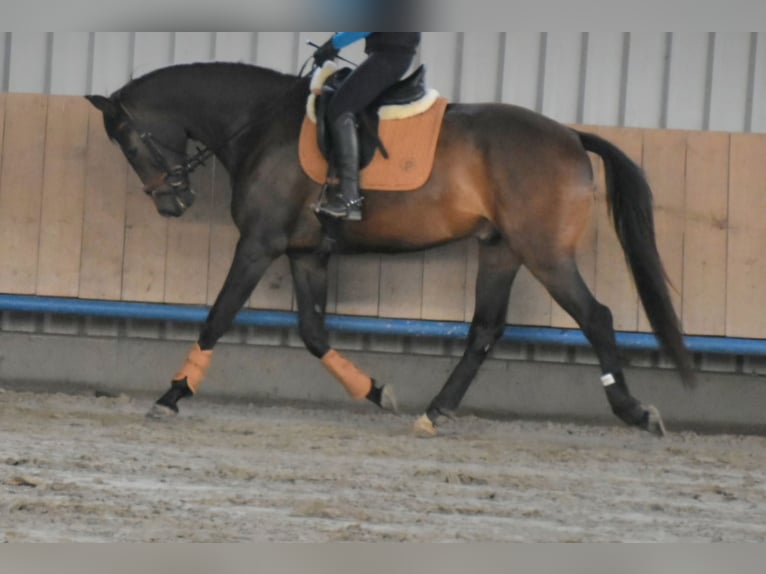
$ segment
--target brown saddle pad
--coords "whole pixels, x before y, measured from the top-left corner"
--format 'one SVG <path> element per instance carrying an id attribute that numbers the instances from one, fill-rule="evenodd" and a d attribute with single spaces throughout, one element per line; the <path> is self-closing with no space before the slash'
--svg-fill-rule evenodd
<path id="1" fill-rule="evenodd" d="M 386 160 L 377 149 L 372 161 L 360 174 L 360 188 L 367 190 L 407 191 L 418 189 L 426 183 L 432 170 L 438 138 L 448 101 L 443 97 L 438 97 L 431 107 L 423 113 L 402 119 L 381 119 L 379 126 L 379 135 L 390 157 Z M 309 177 L 318 183 L 323 184 L 327 177 L 328 165 L 318 147 L 316 125 L 307 115 L 303 122 L 299 143 L 299 156 L 301 165 Z"/>

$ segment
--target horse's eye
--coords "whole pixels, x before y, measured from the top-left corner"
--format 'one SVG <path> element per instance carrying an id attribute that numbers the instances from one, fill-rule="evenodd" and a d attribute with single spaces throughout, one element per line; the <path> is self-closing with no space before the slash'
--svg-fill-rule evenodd
<path id="1" fill-rule="evenodd" d="M 137 159 L 138 155 L 138 149 L 134 147 L 130 147 L 125 150 L 125 154 L 128 160 L 133 160 Z"/>

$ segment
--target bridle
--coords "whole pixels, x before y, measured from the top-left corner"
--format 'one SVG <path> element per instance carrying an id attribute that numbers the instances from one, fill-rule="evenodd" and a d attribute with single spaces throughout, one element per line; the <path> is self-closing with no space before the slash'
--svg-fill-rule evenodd
<path id="1" fill-rule="evenodd" d="M 184 156 L 178 163 L 171 165 L 160 148 L 179 154 L 179 150 L 161 142 L 149 131 L 139 129 L 135 116 L 120 102 L 120 107 L 127 118 L 126 122 L 137 133 L 139 138 L 147 149 L 156 167 L 160 169 L 161 173 L 151 181 L 144 184 L 143 190 L 148 195 L 155 197 L 166 194 L 172 195 L 175 201 L 183 208 L 189 207 L 185 200 L 179 196 L 182 191 L 188 191 L 193 198 L 194 192 L 188 185 L 188 176 L 215 154 L 215 150 L 207 146 L 197 146 L 196 153 L 189 155 L 184 152 Z M 157 190 L 167 183 L 168 189 L 159 191 Z"/>

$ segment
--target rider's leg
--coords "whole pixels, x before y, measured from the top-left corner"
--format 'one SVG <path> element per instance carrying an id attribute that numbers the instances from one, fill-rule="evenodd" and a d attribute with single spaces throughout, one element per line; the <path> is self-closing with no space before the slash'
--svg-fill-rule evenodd
<path id="1" fill-rule="evenodd" d="M 374 52 L 352 73 L 336 92 L 328 106 L 327 118 L 333 151 L 330 159 L 340 180 L 337 185 L 332 182 L 328 189 L 327 202 L 319 207 L 318 211 L 331 217 L 361 220 L 361 201 L 359 193 L 359 149 L 357 137 L 356 115 L 375 100 L 383 91 L 401 78 L 410 66 L 413 56 L 405 53 Z"/>

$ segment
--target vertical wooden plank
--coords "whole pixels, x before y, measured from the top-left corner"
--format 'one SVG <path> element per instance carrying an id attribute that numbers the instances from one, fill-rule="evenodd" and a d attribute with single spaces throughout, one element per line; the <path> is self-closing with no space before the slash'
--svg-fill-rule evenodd
<path id="1" fill-rule="evenodd" d="M 79 291 L 79 279 L 83 224 L 83 213 L 85 186 L 85 161 L 87 144 L 89 104 L 83 97 L 50 96 L 48 102 L 47 134 L 46 138 L 37 282 L 37 295 L 76 297 Z"/>
<path id="2" fill-rule="evenodd" d="M 228 173 L 217 159 L 213 164 L 213 170 L 214 174 L 211 213 L 210 245 L 209 249 L 210 255 L 208 267 L 207 304 L 212 305 L 221 289 L 231 264 L 239 235 L 238 231 L 231 218 L 231 190 Z"/>
<path id="3" fill-rule="evenodd" d="M 286 310 L 292 309 L 293 297 L 293 287 L 289 261 L 286 256 L 281 256 L 268 268 L 250 298 L 249 307 L 256 308 Z"/>
<path id="4" fill-rule="evenodd" d="M 182 217 L 168 220 L 167 258 L 165 268 L 164 301 L 168 303 L 195 304 L 205 304 L 207 300 L 207 289 L 209 266 L 210 226 L 213 180 L 213 167 L 211 162 L 206 166 L 201 167 L 191 174 L 190 181 L 197 194 L 195 202 Z"/>
<path id="5" fill-rule="evenodd" d="M 726 272 L 729 162 L 730 135 L 725 133 L 689 132 L 687 140 L 684 254 L 682 312 L 683 332 L 696 335 L 724 336 L 726 327 Z"/>
<path id="6" fill-rule="evenodd" d="M 546 290 L 525 267 L 522 267 L 516 277 L 511 293 L 509 309 L 507 315 L 507 322 L 516 325 L 551 326 L 552 308 L 552 299 Z"/>
<path id="7" fill-rule="evenodd" d="M 414 253 L 412 254 L 387 255 L 381 256 L 380 277 L 380 294 L 379 315 L 383 317 L 406 318 L 419 318 L 422 306 L 423 288 L 423 253 Z"/>
<path id="8" fill-rule="evenodd" d="M 128 169 L 125 225 L 125 237 L 123 267 L 122 300 L 156 302 L 164 300 L 165 270 L 168 234 L 167 235 L 168 220 L 159 215 L 152 200 L 144 194 L 142 184 L 132 169 Z"/>
<path id="9" fill-rule="evenodd" d="M 506 37 L 503 74 L 502 101 L 533 109 L 537 109 L 540 75 L 542 36 L 540 32 L 507 32 Z"/>
<path id="10" fill-rule="evenodd" d="M 380 265 L 380 257 L 376 255 L 353 255 L 338 258 L 337 283 L 337 294 L 336 313 L 341 314 L 372 316 L 377 316 L 379 307 Z"/>
<path id="11" fill-rule="evenodd" d="M 0 177 L 0 292 L 34 294 L 36 286 L 41 207 L 46 126 L 47 98 L 40 94 L 7 94 L 5 102 L 5 119 L 2 170 Z"/>
<path id="12" fill-rule="evenodd" d="M 626 126 L 643 127 L 657 127 L 661 125 L 664 106 L 664 80 L 666 60 L 666 32 L 629 32 L 628 63 L 625 96 L 625 115 L 624 122 Z"/>
<path id="13" fill-rule="evenodd" d="M 467 288 L 466 282 L 467 254 L 467 241 L 461 241 L 429 250 L 424 253 L 423 290 L 421 318 L 425 319 L 465 321 L 466 297 L 473 295 Z"/>
<path id="14" fill-rule="evenodd" d="M 683 255 L 684 249 L 686 145 L 687 132 L 675 130 L 645 130 L 644 135 L 643 166 L 653 193 L 655 229 L 658 249 L 670 283 L 671 299 L 679 317 L 681 313 L 681 294 L 683 290 Z M 639 305 L 639 331 L 651 331 L 651 327 L 645 314 L 643 307 Z"/>
<path id="15" fill-rule="evenodd" d="M 2 230 L 6 221 L 10 220 L 10 212 L 4 209 L 3 174 L 5 135 L 6 113 L 6 99 L 7 97 L 5 93 L 0 93 L 0 238 L 5 239 L 2 235 Z M 3 253 L 0 249 L 0 285 L 7 285 L 5 277 L 10 270 L 6 263 L 7 255 L 3 259 Z"/>
<path id="16" fill-rule="evenodd" d="M 732 134 L 731 139 L 729 194 L 729 236 L 728 247 L 726 336 L 762 338 L 766 337 L 766 307 L 764 303 L 764 286 L 766 282 L 766 227 L 766 192 L 766 160 L 766 134 Z"/>
<path id="17" fill-rule="evenodd" d="M 476 286 L 478 271 L 478 241 L 474 239 L 466 239 L 466 276 L 465 280 L 466 288 L 464 315 L 466 321 L 471 321 L 473 317 L 475 309 L 476 290 Z"/>
<path id="18" fill-rule="evenodd" d="M 638 324 L 638 300 L 632 278 L 625 261 L 624 253 L 621 247 L 605 205 L 596 205 L 597 245 L 595 287 L 595 297 L 612 310 L 615 330 L 635 331 Z M 643 132 L 638 129 L 626 128 L 600 128 L 592 130 L 619 147 L 640 166 L 642 161 Z"/>
<path id="19" fill-rule="evenodd" d="M 89 111 L 88 144 L 86 159 L 86 179 L 84 205 L 82 249 L 80 273 L 79 298 L 119 300 L 122 294 L 122 280 L 128 164 L 118 146 L 109 141 L 104 130 L 101 112 L 92 106 Z"/>

